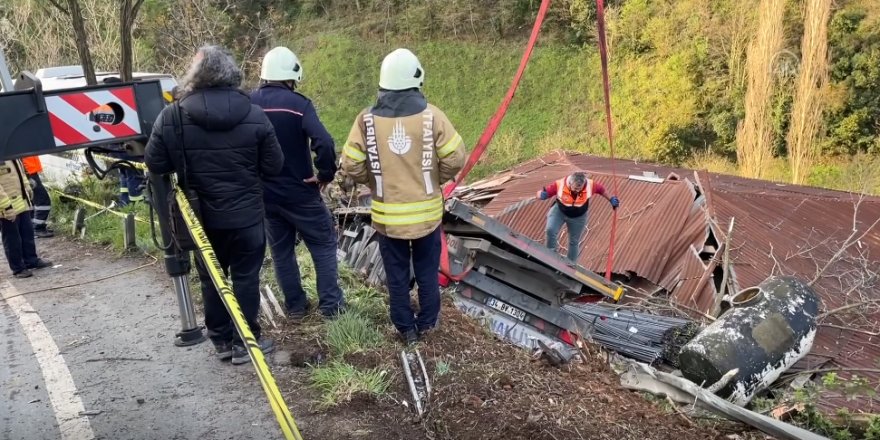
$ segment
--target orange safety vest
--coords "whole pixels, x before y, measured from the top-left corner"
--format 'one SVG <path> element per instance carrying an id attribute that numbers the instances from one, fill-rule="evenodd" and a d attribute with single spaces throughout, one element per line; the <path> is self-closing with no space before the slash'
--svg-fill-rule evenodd
<path id="1" fill-rule="evenodd" d="M 593 180 L 588 178 L 585 187 L 575 196 L 567 183 L 568 177 L 564 177 L 556 182 L 557 188 L 557 201 L 562 205 L 568 207 L 581 207 L 585 205 L 592 194 L 593 184 Z"/>
<path id="2" fill-rule="evenodd" d="M 43 171 L 43 168 L 40 160 L 38 156 L 29 156 L 21 159 L 27 174 L 30 175 L 39 173 Z"/>

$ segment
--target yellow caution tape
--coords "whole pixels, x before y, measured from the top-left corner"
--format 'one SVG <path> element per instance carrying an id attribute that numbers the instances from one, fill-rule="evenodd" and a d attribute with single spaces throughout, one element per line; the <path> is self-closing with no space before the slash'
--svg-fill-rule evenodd
<path id="1" fill-rule="evenodd" d="M 76 201 L 80 203 L 97 209 L 102 210 L 122 218 L 126 218 L 128 214 L 116 211 L 108 208 L 98 203 L 85 199 L 80 198 L 67 194 L 53 188 L 52 191 L 62 197 L 70 199 Z M 135 216 L 135 221 L 140 222 L 145 224 L 149 224 L 149 221 L 140 218 Z"/>
<path id="2" fill-rule="evenodd" d="M 237 301 L 203 229 L 192 208 L 182 191 L 178 191 L 176 197 L 186 224 L 213 282 L 233 320 L 235 326 L 244 342 L 260 381 L 285 438 L 289 440 L 303 440 L 294 419 L 285 403 L 268 366 L 261 350 L 249 327 Z"/>

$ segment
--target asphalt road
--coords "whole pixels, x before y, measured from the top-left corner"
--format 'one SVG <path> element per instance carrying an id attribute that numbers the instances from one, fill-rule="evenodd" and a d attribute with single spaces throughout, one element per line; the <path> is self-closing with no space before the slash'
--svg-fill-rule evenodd
<path id="1" fill-rule="evenodd" d="M 215 360 L 210 342 L 183 349 L 173 346 L 174 333 L 180 328 L 177 306 L 170 283 L 159 263 L 99 282 L 90 282 L 153 262 L 144 258 L 111 258 L 108 253 L 61 239 L 38 240 L 39 253 L 58 266 L 39 271 L 31 279 L 13 279 L 4 258 L 0 259 L 0 440 L 37 439 L 185 439 L 280 438 L 279 430 L 251 365 L 235 366 Z M 52 290 L 43 290 L 73 284 L 78 286 Z"/>

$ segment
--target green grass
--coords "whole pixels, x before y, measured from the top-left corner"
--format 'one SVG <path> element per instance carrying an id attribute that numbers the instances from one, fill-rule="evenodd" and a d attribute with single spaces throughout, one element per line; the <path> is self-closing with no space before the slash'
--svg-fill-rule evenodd
<path id="1" fill-rule="evenodd" d="M 362 316 L 352 309 L 348 311 L 326 325 L 326 332 L 325 341 L 331 349 L 331 353 L 336 356 L 341 356 L 352 353 L 364 352 L 381 346 L 384 338 L 375 322 Z"/>
<path id="2" fill-rule="evenodd" d="M 311 369 L 311 383 L 321 394 L 319 405 L 326 408 L 349 401 L 356 395 L 361 394 L 376 397 L 383 395 L 388 389 L 391 381 L 388 372 L 377 368 L 365 370 L 358 369 L 351 365 L 343 362 L 334 361 L 329 364 Z"/>
<path id="3" fill-rule="evenodd" d="M 473 145 L 502 100 L 517 68 L 523 47 L 522 43 L 500 42 L 491 46 L 476 43 L 440 40 L 431 42 L 376 42 L 352 37 L 342 33 L 325 33 L 303 37 L 280 38 L 279 42 L 295 49 L 303 61 L 305 77 L 301 90 L 314 101 L 320 117 L 340 146 L 345 140 L 358 112 L 374 103 L 377 89 L 378 68 L 384 55 L 397 47 L 406 45 L 419 56 L 426 70 L 425 93 L 429 100 L 445 112 L 469 146 Z M 592 123 L 601 119 L 600 93 L 596 82 L 597 72 L 591 58 L 593 49 L 579 49 L 548 43 L 536 50 L 516 97 L 488 153 L 472 174 L 476 178 L 550 150 L 564 148 L 586 151 L 601 151 L 603 127 Z"/>
<path id="4" fill-rule="evenodd" d="M 123 219 L 113 213 L 107 212 L 92 216 L 100 211 L 93 207 L 83 205 L 79 202 L 60 195 L 57 191 L 70 191 L 77 197 L 106 206 L 117 199 L 118 191 L 115 180 L 111 178 L 100 180 L 93 177 L 87 177 L 63 188 L 49 188 L 52 205 L 50 216 L 50 225 L 59 233 L 72 237 L 74 212 L 79 207 L 84 208 L 86 213 L 85 236 L 78 234 L 73 238 L 81 238 L 88 242 L 107 247 L 121 253 L 125 252 L 123 230 Z M 160 254 L 153 242 L 149 223 L 136 222 L 135 226 L 137 251 L 156 256 Z M 144 203 L 125 207 L 116 207 L 112 210 L 123 213 L 134 213 L 137 218 L 149 221 L 149 208 Z"/>

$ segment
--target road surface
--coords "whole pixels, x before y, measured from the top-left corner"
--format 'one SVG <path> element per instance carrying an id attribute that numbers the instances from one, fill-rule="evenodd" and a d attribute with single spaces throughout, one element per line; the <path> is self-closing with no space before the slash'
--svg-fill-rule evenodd
<path id="1" fill-rule="evenodd" d="M 177 307 L 169 279 L 163 275 L 161 262 L 99 282 L 90 281 L 131 270 L 152 262 L 145 258 L 113 258 L 110 253 L 59 238 L 38 241 L 40 256 L 51 259 L 57 267 L 40 270 L 31 279 L 13 279 L 4 258 L 0 259 L 0 440 L 39 439 L 190 439 L 277 438 L 281 435 L 251 366 L 232 366 L 215 359 L 209 341 L 187 349 L 173 346 L 174 333 L 180 329 Z M 74 284 L 78 286 L 52 290 L 45 289 Z"/>

